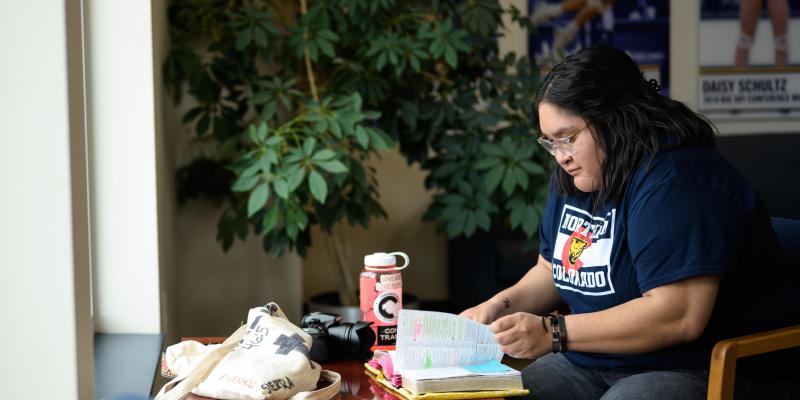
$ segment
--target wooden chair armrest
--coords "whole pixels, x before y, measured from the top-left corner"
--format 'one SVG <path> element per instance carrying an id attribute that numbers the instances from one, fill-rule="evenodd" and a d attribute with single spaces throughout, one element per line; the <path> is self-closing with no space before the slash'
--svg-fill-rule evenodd
<path id="1" fill-rule="evenodd" d="M 736 372 L 736 362 L 740 358 L 800 346 L 800 324 L 791 327 L 718 341 L 712 351 L 708 388 L 708 400 L 729 400 L 733 398 L 734 383 Z"/>

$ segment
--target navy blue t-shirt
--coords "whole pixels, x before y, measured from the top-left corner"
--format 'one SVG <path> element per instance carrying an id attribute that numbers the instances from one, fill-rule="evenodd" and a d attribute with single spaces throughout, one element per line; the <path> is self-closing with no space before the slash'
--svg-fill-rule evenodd
<path id="1" fill-rule="evenodd" d="M 567 351 L 566 357 L 575 364 L 586 367 L 637 370 L 647 369 L 708 368 L 711 348 L 718 339 L 747 333 L 771 324 L 768 320 L 758 324 L 741 313 L 760 313 L 767 301 L 763 296 L 775 289 L 776 275 L 769 276 L 769 269 L 777 267 L 778 246 L 768 215 L 760 199 L 751 187 L 714 149 L 692 147 L 665 150 L 641 166 L 631 178 L 622 199 L 595 209 L 593 193 L 583 193 L 577 196 L 560 196 L 553 192 L 542 217 L 540 229 L 540 254 L 553 264 L 553 278 L 562 299 L 573 313 L 587 313 L 607 309 L 639 297 L 648 290 L 693 276 L 715 274 L 723 276 L 714 310 L 706 330 L 698 340 L 652 352 L 635 354 L 605 354 Z"/>

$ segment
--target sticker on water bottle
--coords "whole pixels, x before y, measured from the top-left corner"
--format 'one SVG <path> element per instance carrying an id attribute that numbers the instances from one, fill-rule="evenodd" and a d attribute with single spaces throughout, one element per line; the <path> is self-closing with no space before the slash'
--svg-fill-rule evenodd
<path id="1" fill-rule="evenodd" d="M 395 325 L 389 325 L 385 326 L 379 326 L 377 329 L 378 335 L 376 344 L 379 346 L 392 346 L 396 344 L 397 326 Z"/>
<path id="2" fill-rule="evenodd" d="M 375 312 L 375 316 L 382 322 L 395 322 L 397 319 L 397 315 L 401 307 L 397 294 L 390 292 L 384 292 L 375 298 L 373 305 L 373 309 Z"/>

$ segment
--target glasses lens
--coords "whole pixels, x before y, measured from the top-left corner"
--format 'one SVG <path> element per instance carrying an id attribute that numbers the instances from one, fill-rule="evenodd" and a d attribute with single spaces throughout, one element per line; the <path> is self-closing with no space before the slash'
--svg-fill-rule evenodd
<path id="1" fill-rule="evenodd" d="M 576 152 L 572 145 L 568 143 L 559 143 L 558 146 L 562 152 L 568 156 L 574 156 Z"/>
<path id="2" fill-rule="evenodd" d="M 557 156 L 557 151 L 560 150 L 566 155 L 571 157 L 577 153 L 570 143 L 555 141 L 548 140 L 543 138 L 538 138 L 538 143 L 553 156 Z"/>
<path id="3" fill-rule="evenodd" d="M 556 150 L 555 146 L 553 142 L 540 137 L 537 141 L 547 152 L 554 156 L 556 155 Z"/>

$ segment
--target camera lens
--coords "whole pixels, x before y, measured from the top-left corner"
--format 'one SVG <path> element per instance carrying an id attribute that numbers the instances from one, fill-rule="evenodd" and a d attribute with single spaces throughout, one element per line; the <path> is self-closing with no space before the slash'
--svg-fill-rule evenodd
<path id="1" fill-rule="evenodd" d="M 372 356 L 371 346 L 375 343 L 375 335 L 368 322 L 360 321 L 356 323 L 343 323 L 339 325 L 330 327 L 327 332 L 336 345 L 337 352 L 340 348 L 342 352 L 341 356 L 345 358 L 351 358 L 353 357 L 364 360 Z"/>
<path id="2" fill-rule="evenodd" d="M 310 359 L 321 363 L 345 359 L 351 359 L 355 358 L 363 360 L 369 359 L 372 355 L 371 347 L 375 342 L 375 332 L 370 328 L 371 322 L 361 321 L 354 323 L 341 322 L 341 317 L 337 315 L 318 312 L 312 312 L 301 319 L 300 327 L 312 337 L 313 342 L 310 352 Z"/>

